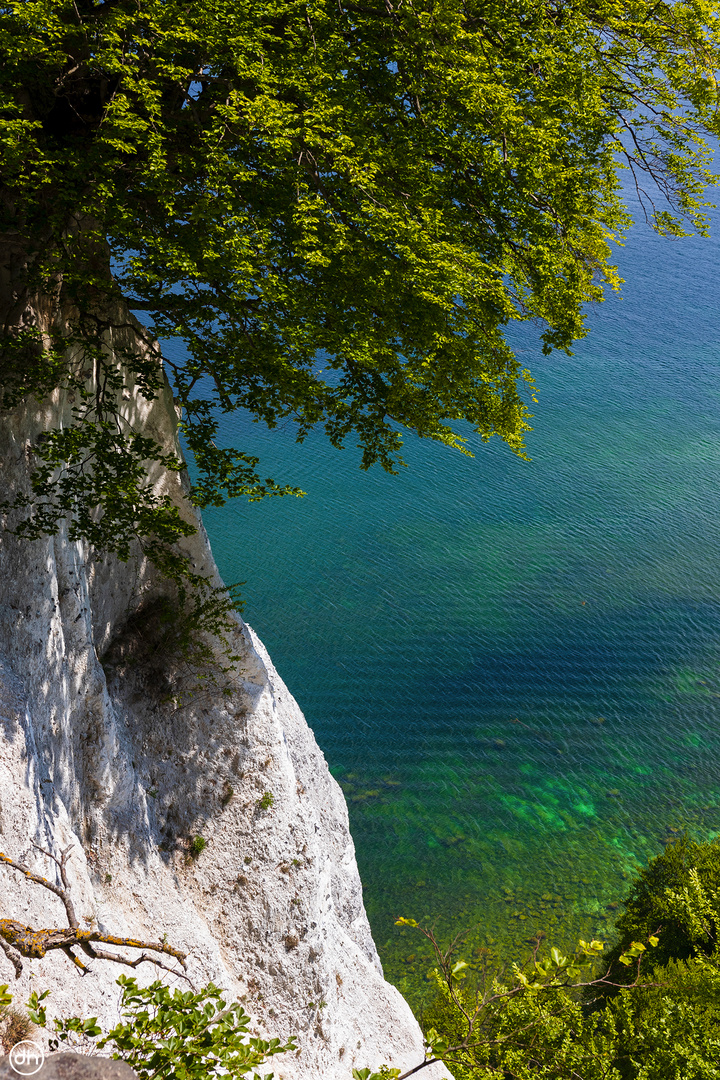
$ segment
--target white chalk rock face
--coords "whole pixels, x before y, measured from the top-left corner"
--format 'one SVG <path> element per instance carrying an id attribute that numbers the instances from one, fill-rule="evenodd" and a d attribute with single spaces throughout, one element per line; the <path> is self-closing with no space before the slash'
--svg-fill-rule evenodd
<path id="1" fill-rule="evenodd" d="M 211 980 L 244 1003 L 260 1033 L 297 1040 L 298 1051 L 275 1058 L 268 1067 L 286 1080 L 350 1080 L 352 1067 L 411 1067 L 423 1061 L 422 1035 L 404 998 L 384 980 L 365 911 L 344 799 L 299 709 L 252 630 L 238 619 L 234 651 L 239 657 L 227 673 L 209 671 L 206 690 L 162 646 L 162 600 L 169 588 L 140 554 L 124 564 L 114 559 L 92 560 L 82 545 L 62 536 L 21 543 L 4 529 L 0 554 L 0 850 L 56 882 L 59 870 L 34 844 L 58 855 L 68 849 L 68 873 L 81 927 L 118 935 L 167 941 L 188 953 L 188 974 L 197 987 Z M 61 951 L 25 962 L 20 979 L 0 952 L 0 981 L 8 981 L 20 1003 L 34 990 L 51 989 L 49 1015 L 97 1015 L 104 1023 L 117 1020 L 119 991 L 114 981 L 124 969 L 96 959 L 83 977 Z M 33 448 L 41 431 L 70 420 L 71 401 L 59 391 L 49 403 L 21 407 L 3 419 L 0 434 L 0 500 L 27 489 Z M 0 915 L 36 927 L 66 926 L 62 902 L 5 865 L 0 867 Z M 166 447 L 176 442 L 176 415 L 169 389 L 150 405 L 130 387 L 123 405 L 127 418 Z M 202 523 L 196 519 L 198 532 L 187 544 L 197 572 L 217 575 Z M 126 329 L 108 340 L 109 347 L 142 348 L 142 327 L 120 311 Z M 155 483 L 180 503 L 182 476 L 157 474 Z M 145 983 L 158 975 L 146 963 L 135 972 Z M 435 1065 L 423 1073 L 428 1079 L 448 1075 Z M 191 845 L 197 835 L 207 843 L 194 857 Z"/>

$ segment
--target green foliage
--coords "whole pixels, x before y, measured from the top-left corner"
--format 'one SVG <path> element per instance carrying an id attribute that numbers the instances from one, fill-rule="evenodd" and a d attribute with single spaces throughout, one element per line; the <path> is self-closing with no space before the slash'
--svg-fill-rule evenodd
<path id="1" fill-rule="evenodd" d="M 573 953 L 566 955 L 553 946 L 541 953 L 540 938 L 527 961 L 514 963 L 510 971 L 491 971 L 456 956 L 464 935 L 458 935 L 447 949 L 441 948 L 432 929 L 420 926 L 415 919 L 400 918 L 396 924 L 416 929 L 426 937 L 435 952 L 437 966 L 432 973 L 438 990 L 434 1004 L 423 1018 L 428 1060 L 444 1060 L 457 1080 L 475 1077 L 492 1080 L 510 1077 L 598 1078 L 605 1075 L 598 1047 L 607 1043 L 606 1020 L 584 1014 L 578 992 L 598 982 L 592 971 L 605 946 L 600 941 L 580 941 Z"/>
<path id="2" fill-rule="evenodd" d="M 98 550 L 113 553 L 123 560 L 129 558 L 131 541 L 141 536 L 143 550 L 169 577 L 182 578 L 186 561 L 171 548 L 178 540 L 194 533 L 194 527 L 182 520 L 179 511 L 167 495 L 155 495 L 148 480 L 146 463 L 152 458 L 171 471 L 179 471 L 182 463 L 172 455 L 164 454 L 157 443 L 134 432 L 126 437 L 113 417 L 89 422 L 85 416 L 77 424 L 49 432 L 36 452 L 37 464 L 32 477 L 32 493 L 17 495 L 12 509 L 31 508 L 31 516 L 20 522 L 15 531 L 19 536 L 32 540 L 55 532 L 61 519 L 69 518 L 69 540 L 85 538 Z"/>
<path id="3" fill-rule="evenodd" d="M 612 1020 L 616 1048 L 615 1061 L 619 1076 L 624 1080 L 718 1080 L 720 1076 L 720 971 L 717 963 L 704 960 L 672 961 L 658 973 L 659 986 L 639 989 L 633 993 L 621 992 L 605 1010 Z"/>
<path id="4" fill-rule="evenodd" d="M 37 329 L 32 327 L 22 327 L 0 337 L 0 403 L 3 409 L 11 409 L 31 395 L 41 399 L 63 382 L 67 368 L 66 345 L 59 337 L 47 344 Z"/>
<path id="5" fill-rule="evenodd" d="M 666 973 L 662 986 L 622 991 L 605 1010 L 589 1012 L 566 990 L 551 994 L 526 994 L 511 999 L 482 1027 L 482 1040 L 465 1053 L 443 1055 L 456 1080 L 497 1080 L 507 1077 L 535 1080 L 541 1077 L 556 1080 L 714 1080 L 720 1077 L 720 1036 L 717 982 L 709 986 L 706 976 L 690 973 L 685 965 L 673 965 L 673 971 Z M 462 1030 L 457 1007 L 452 1003 L 434 1017 L 437 1024 L 449 1015 L 456 1024 L 448 1030 L 457 1038 Z"/>
<path id="6" fill-rule="evenodd" d="M 207 846 L 207 841 L 203 836 L 198 834 L 193 837 L 189 846 L 189 856 L 194 859 L 198 857 Z"/>
<path id="7" fill-rule="evenodd" d="M 98 1024 L 96 1017 L 82 1019 L 78 1017 L 60 1019 L 55 1021 L 55 1028 L 56 1036 L 50 1040 L 51 1050 L 58 1050 L 61 1043 L 67 1042 L 74 1035 L 90 1039 L 95 1038 L 102 1034 L 102 1030 Z"/>
<path id="8" fill-rule="evenodd" d="M 46 990 L 39 994 L 35 991 L 33 991 L 28 1001 L 28 1014 L 33 1023 L 41 1027 L 45 1027 L 47 1023 L 46 1007 L 41 1004 L 50 994 L 50 990 Z M 12 995 L 9 995 L 9 1000 L 12 1001 Z"/>
<path id="9" fill-rule="evenodd" d="M 369 1068 L 357 1069 L 353 1069 L 352 1074 L 353 1080 L 395 1080 L 400 1074 L 400 1069 L 392 1069 L 383 1064 L 378 1071 L 373 1071 Z"/>
<path id="10" fill-rule="evenodd" d="M 160 633 L 154 642 L 157 660 L 172 658 L 174 673 L 178 683 L 171 696 L 180 700 L 189 686 L 195 694 L 201 689 L 228 696 L 233 692 L 224 679 L 240 656 L 233 651 L 232 633 L 237 629 L 235 614 L 241 612 L 244 605 L 238 594 L 241 582 L 226 587 L 214 586 L 211 580 L 187 570 L 184 578 L 178 574 L 176 599 L 160 598 L 154 606 L 153 614 Z M 199 631 L 213 635 L 220 645 L 220 658 Z M 133 619 L 136 623 L 146 617 L 147 613 L 142 607 Z M 182 683 L 183 674 L 187 680 Z"/>
<path id="11" fill-rule="evenodd" d="M 270 809 L 274 804 L 275 798 L 272 792 L 266 792 L 257 800 L 256 804 L 259 809 L 263 811 Z"/>
<path id="12" fill-rule="evenodd" d="M 199 992 L 171 990 L 159 981 L 141 989 L 133 978 L 122 976 L 116 981 L 121 988 L 121 1008 L 123 1020 L 104 1035 L 94 1017 L 83 1020 L 77 1017 L 53 1021 L 55 1034 L 50 1046 L 55 1049 L 62 1043 L 72 1045 L 74 1035 L 97 1039 L 98 1049 L 110 1048 L 113 1056 L 129 1063 L 142 1080 L 204 1080 L 208 1077 L 242 1077 L 252 1073 L 271 1056 L 295 1049 L 294 1039 L 282 1045 L 278 1039 L 266 1040 L 248 1036 L 250 1018 L 239 1003 L 226 1004 L 219 989 L 211 983 Z M 31 1000 L 31 1018 L 43 1027 L 47 1024 L 46 1012 L 39 1004 L 47 992 L 39 998 L 34 994 Z"/>
<path id="13" fill-rule="evenodd" d="M 469 1045 L 459 1050 L 452 1050 L 466 1039 L 468 1026 L 463 1013 L 471 1015 L 474 1010 L 474 998 L 470 993 L 458 995 L 456 1002 L 450 995 L 440 993 L 430 1015 L 442 1034 L 431 1028 L 425 1035 L 433 1054 L 447 1063 L 456 1080 L 495 1080 L 507 1076 L 526 1078 L 547 1077 L 564 1080 L 568 1077 L 581 1077 L 585 1080 L 598 1080 L 607 1073 L 608 1055 L 607 1037 L 601 1025 L 592 1017 L 586 1019 L 578 1002 L 565 990 L 551 991 L 526 991 L 514 997 L 502 999 L 498 1007 L 488 1010 Z"/>
<path id="14" fill-rule="evenodd" d="M 615 981 L 625 981 L 622 970 L 616 965 L 633 940 L 646 941 L 649 935 L 658 934 L 659 942 L 650 959 L 652 966 L 661 967 L 673 960 L 686 960 L 701 954 L 709 957 L 717 949 L 720 918 L 716 913 L 714 898 L 720 896 L 720 841 L 697 843 L 686 837 L 682 837 L 669 845 L 640 873 L 624 903 L 625 910 L 615 922 L 619 940 L 607 956 Z"/>
<path id="15" fill-rule="evenodd" d="M 587 1080 L 720 1080 L 720 948 L 715 930 L 720 924 L 720 843 L 698 844 L 683 837 L 652 862 L 635 881 L 618 924 L 621 938 L 606 957 L 602 942 L 581 942 L 573 955 L 565 956 L 556 947 L 542 952 L 539 940 L 530 957 L 507 971 L 490 971 L 457 957 L 462 934 L 445 950 L 439 947 L 432 932 L 411 919 L 401 918 L 397 923 L 421 931 L 433 945 L 438 964 L 434 972 L 438 995 L 423 1019 L 428 1059 L 443 1059 L 457 1080 L 535 1080 L 539 1078 Z"/>
<path id="16" fill-rule="evenodd" d="M 1 369 L 8 405 L 28 393 L 43 395 L 60 379 L 61 364 L 80 366 L 63 377 L 80 390 L 88 362 L 111 375 L 100 408 L 83 399 L 72 424 L 35 448 L 38 470 L 27 512 L 26 536 L 51 531 L 68 512 L 76 532 L 122 555 L 135 534 L 166 564 L 186 524 L 142 479 L 152 461 L 172 470 L 179 464 L 122 422 L 119 384 L 107 361 L 109 311 L 118 299 L 150 315 L 152 334 L 182 339 L 186 352 L 167 360 L 186 441 L 201 473 L 189 496 L 198 506 L 219 505 L 228 496 L 299 493 L 258 475 L 256 458 L 215 444 L 219 413 L 242 408 L 271 427 L 289 420 L 300 439 L 320 424 L 334 446 L 356 442 L 363 466 L 397 467 L 404 428 L 462 450 L 461 421 L 523 453 L 532 383 L 505 341 L 505 326 L 515 319 L 538 319 L 546 348 L 566 348 L 584 332 L 584 305 L 618 283 L 607 245 L 629 222 L 616 187 L 621 164 L 631 171 L 648 216 L 659 230 L 674 235 L 704 227 L 705 188 L 714 181 L 704 134 L 717 132 L 718 16 L 711 0 L 586 0 L 573 4 L 433 0 L 411 5 L 342 5 L 330 0 L 161 0 L 99 4 L 89 0 L 10 0 L 0 11 L 0 230 L 13 248 L 15 310 L 39 294 L 51 306 L 60 293 L 78 314 L 60 342 L 37 344 L 18 323 L 6 332 Z M 161 370 L 126 351 L 124 365 L 154 395 Z"/>

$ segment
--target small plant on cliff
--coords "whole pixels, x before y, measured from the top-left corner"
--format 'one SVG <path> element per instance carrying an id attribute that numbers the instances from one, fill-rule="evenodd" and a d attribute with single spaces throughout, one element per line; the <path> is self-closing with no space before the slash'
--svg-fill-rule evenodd
<path id="1" fill-rule="evenodd" d="M 372 1071 L 368 1068 L 360 1069 L 353 1069 L 352 1074 L 353 1080 L 393 1080 L 400 1076 L 400 1069 L 392 1069 L 383 1064 L 378 1071 Z"/>
<path id="2" fill-rule="evenodd" d="M 263 811 L 270 809 L 274 804 L 275 798 L 272 792 L 265 792 L 257 801 L 257 808 Z"/>
<path id="3" fill-rule="evenodd" d="M 6 1054 L 19 1042 L 29 1038 L 33 1029 L 33 1024 L 27 1012 L 8 1005 L 0 1008 L 0 1044 Z"/>
<path id="4" fill-rule="evenodd" d="M 61 1044 L 72 1046 L 78 1037 L 94 1039 L 99 1050 L 110 1049 L 114 1058 L 126 1061 L 142 1080 L 205 1080 L 210 1077 L 244 1077 L 275 1055 L 297 1049 L 292 1038 L 282 1045 L 278 1039 L 265 1040 L 247 1035 L 251 1019 L 238 1002 L 226 1004 L 221 991 L 211 983 L 198 992 L 172 990 L 158 981 L 141 988 L 133 978 L 122 976 L 116 981 L 121 988 L 121 1022 L 104 1034 L 94 1017 L 83 1020 L 77 1017 L 54 1020 L 51 1048 L 56 1050 Z M 40 1026 L 47 1027 L 48 1022 L 41 996 L 31 997 L 31 1019 Z"/>
<path id="5" fill-rule="evenodd" d="M 207 840 L 202 835 L 198 834 L 193 837 L 189 846 L 189 854 L 192 859 L 197 858 L 207 846 Z"/>
<path id="6" fill-rule="evenodd" d="M 240 583 L 222 589 L 203 578 L 183 583 L 178 577 L 174 596 L 163 596 L 141 605 L 131 614 L 101 657 L 106 674 L 110 677 L 116 673 L 122 677 L 128 669 L 143 671 L 146 693 L 179 704 L 189 695 L 196 699 L 202 692 L 212 700 L 233 694 L 226 677 L 239 657 L 235 651 L 234 636 L 238 627 L 232 612 L 241 613 L 243 605 L 238 594 Z M 216 639 L 212 643 L 207 635 Z"/>

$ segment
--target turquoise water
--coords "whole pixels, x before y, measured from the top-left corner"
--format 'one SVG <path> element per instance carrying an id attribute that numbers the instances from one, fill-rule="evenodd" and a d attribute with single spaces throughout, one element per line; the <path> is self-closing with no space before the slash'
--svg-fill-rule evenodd
<path id="1" fill-rule="evenodd" d="M 468 948 L 503 953 L 542 929 L 557 941 L 582 935 L 608 936 L 615 904 L 633 873 L 681 829 L 706 837 L 720 830 L 720 252 L 715 241 L 671 243 L 637 227 L 617 257 L 628 285 L 592 314 L 592 334 L 567 355 L 542 356 L 530 332 L 515 338 L 541 392 L 526 464 L 501 445 L 477 446 L 474 460 L 412 438 L 406 444 L 408 467 L 400 476 L 359 472 L 355 451 L 334 452 L 319 435 L 298 448 L 289 429 L 269 433 L 237 416 L 226 423 L 222 438 L 262 457 L 261 473 L 306 489 L 306 498 L 229 505 L 204 517 L 225 580 L 245 580 L 246 618 L 260 635 L 303 710 L 346 793 L 369 915 L 387 974 L 417 1003 L 422 999 L 426 954 L 410 932 L 393 927 L 398 914 L 473 928 Z"/>

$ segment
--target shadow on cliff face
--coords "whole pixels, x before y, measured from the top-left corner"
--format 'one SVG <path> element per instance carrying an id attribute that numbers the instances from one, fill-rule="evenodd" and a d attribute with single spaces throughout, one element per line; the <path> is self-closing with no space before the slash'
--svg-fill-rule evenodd
<path id="1" fill-rule="evenodd" d="M 229 669 L 215 650 L 209 661 L 207 638 L 199 650 L 182 648 L 183 633 L 171 597 L 159 596 L 146 603 L 128 618 L 101 657 L 118 724 L 118 757 L 126 760 L 126 782 L 119 783 L 104 812 L 104 826 L 116 838 L 129 842 L 132 857 L 141 860 L 146 856 L 148 839 L 157 846 L 168 864 L 197 855 L 198 839 L 208 822 L 240 802 L 245 812 L 256 806 L 253 798 L 248 803 L 248 786 L 264 791 L 267 785 L 262 769 L 271 763 L 255 761 L 247 734 L 248 717 L 253 707 L 252 690 L 261 691 L 259 686 L 243 684 L 241 671 Z M 138 814 L 138 803 L 145 808 L 145 828 L 138 831 L 131 822 Z M 247 653 L 248 645 L 238 632 L 237 652 Z"/>
<path id="2" fill-rule="evenodd" d="M 232 695 L 232 688 L 226 676 L 225 667 L 208 647 L 200 648 L 188 619 L 178 608 L 176 596 L 160 595 L 146 602 L 132 613 L 113 638 L 99 659 L 109 679 L 118 674 L 125 677 L 132 668 L 142 672 L 147 691 L 157 703 L 209 700 Z"/>

